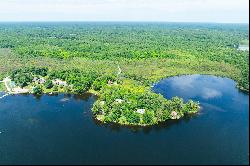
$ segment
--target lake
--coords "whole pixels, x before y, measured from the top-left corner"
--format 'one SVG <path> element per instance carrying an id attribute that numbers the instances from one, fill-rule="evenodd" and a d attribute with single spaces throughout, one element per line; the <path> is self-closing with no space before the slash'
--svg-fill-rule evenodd
<path id="1" fill-rule="evenodd" d="M 235 88 L 235 82 L 227 78 L 223 78 L 203 75 L 191 75 L 189 76 L 182 76 L 165 79 L 157 83 L 152 89 L 157 93 L 161 93 L 164 97 L 169 98 L 176 96 L 183 97 L 185 101 L 192 99 L 200 102 L 202 108 L 199 114 L 178 120 L 172 120 L 156 126 L 143 128 L 137 127 L 132 128 L 115 125 L 102 125 L 92 119 L 91 110 L 92 105 L 97 97 L 91 94 L 79 95 L 72 95 L 62 94 L 50 96 L 46 95 L 39 97 L 31 95 L 18 95 L 8 96 L 0 100 L 0 164 L 248 164 L 249 162 L 249 108 L 248 95 L 241 92 Z"/>
<path id="2" fill-rule="evenodd" d="M 238 50 L 247 51 L 249 51 L 249 46 L 247 45 L 239 45 Z"/>

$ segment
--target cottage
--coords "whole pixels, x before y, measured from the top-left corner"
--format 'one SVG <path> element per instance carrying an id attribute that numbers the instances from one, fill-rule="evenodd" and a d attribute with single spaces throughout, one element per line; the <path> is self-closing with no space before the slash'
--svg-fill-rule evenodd
<path id="1" fill-rule="evenodd" d="M 137 109 L 137 111 L 135 112 L 142 114 L 143 114 L 145 113 L 145 109 Z"/>
<path id="2" fill-rule="evenodd" d="M 101 101 L 100 104 L 102 107 L 105 103 L 105 101 Z"/>
<path id="3" fill-rule="evenodd" d="M 108 83 L 108 85 L 112 85 L 113 83 L 113 81 L 109 80 Z"/>
<path id="4" fill-rule="evenodd" d="M 171 113 L 171 119 L 179 119 L 180 117 L 177 112 L 173 111 Z"/>
<path id="5" fill-rule="evenodd" d="M 43 84 L 47 81 L 43 78 L 40 78 L 34 77 L 33 82 L 37 83 L 38 84 Z"/>
<path id="6" fill-rule="evenodd" d="M 101 109 L 100 112 L 101 115 L 104 115 L 105 113 L 103 109 Z"/>
<path id="7" fill-rule="evenodd" d="M 121 103 L 125 101 L 121 99 L 120 99 L 116 99 L 115 102 L 117 103 Z"/>
<path id="8" fill-rule="evenodd" d="M 65 81 L 63 81 L 59 79 L 56 79 L 51 82 L 55 85 L 63 86 L 67 86 L 67 82 Z"/>

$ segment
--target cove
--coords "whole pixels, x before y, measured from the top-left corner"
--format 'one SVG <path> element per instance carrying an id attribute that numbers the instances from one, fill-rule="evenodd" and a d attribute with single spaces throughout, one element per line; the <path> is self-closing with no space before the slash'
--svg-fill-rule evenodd
<path id="1" fill-rule="evenodd" d="M 130 128 L 116 125 L 106 125 L 100 124 L 92 118 L 91 109 L 97 97 L 91 94 L 77 95 L 71 95 L 65 94 L 36 96 L 30 95 L 10 95 L 0 99 L 0 164 L 249 164 L 249 108 L 248 95 L 241 92 L 235 87 L 235 83 L 232 79 L 203 75 L 189 75 L 185 76 L 172 77 L 159 82 L 153 87 L 153 91 L 161 94 L 168 99 L 177 96 L 182 97 L 185 101 L 192 99 L 200 102 L 202 109 L 198 114 L 178 120 L 172 120 L 162 124 L 155 126 L 141 128 L 137 127 Z"/>

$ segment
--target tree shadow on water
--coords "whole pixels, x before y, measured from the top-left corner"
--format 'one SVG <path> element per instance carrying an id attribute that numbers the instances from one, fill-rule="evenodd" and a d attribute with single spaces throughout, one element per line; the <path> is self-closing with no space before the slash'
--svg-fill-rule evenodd
<path id="1" fill-rule="evenodd" d="M 83 94 L 78 95 L 80 94 L 75 94 L 74 93 L 73 98 L 77 100 L 81 100 L 88 101 L 91 97 L 95 96 L 95 95 L 91 93 L 87 93 L 87 92 Z"/>
<path id="2" fill-rule="evenodd" d="M 94 118 L 92 118 L 94 122 L 97 126 L 104 127 L 110 130 L 112 130 L 112 132 L 120 132 L 123 130 L 128 130 L 133 133 L 138 133 L 149 134 L 154 131 L 157 132 L 164 130 L 168 130 L 175 126 L 181 125 L 189 123 L 192 119 L 194 119 L 200 115 L 196 114 L 193 114 L 191 115 L 187 115 L 180 119 L 176 120 L 168 120 L 155 125 L 147 126 L 137 126 L 121 125 L 114 123 L 103 123 L 99 121 Z"/>
<path id="3" fill-rule="evenodd" d="M 35 94 L 37 95 L 33 94 L 33 98 L 34 97 L 36 101 L 40 101 L 43 95 L 41 95 Z"/>

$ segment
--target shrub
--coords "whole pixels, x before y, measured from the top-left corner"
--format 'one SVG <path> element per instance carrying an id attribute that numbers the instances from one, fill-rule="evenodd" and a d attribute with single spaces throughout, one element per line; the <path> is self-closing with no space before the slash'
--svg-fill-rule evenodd
<path id="1" fill-rule="evenodd" d="M 53 86 L 53 84 L 51 80 L 47 80 L 44 85 L 46 89 L 51 89 Z"/>
<path id="2" fill-rule="evenodd" d="M 35 86 L 33 89 L 33 93 L 36 94 L 42 94 L 43 93 L 43 89 L 39 86 Z"/>

